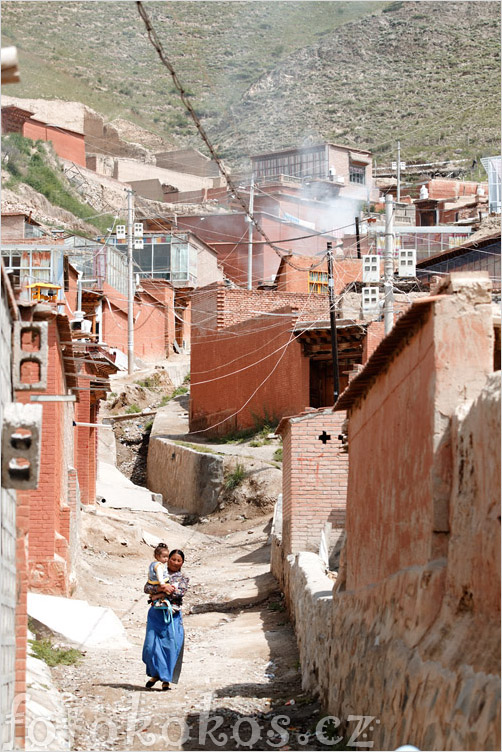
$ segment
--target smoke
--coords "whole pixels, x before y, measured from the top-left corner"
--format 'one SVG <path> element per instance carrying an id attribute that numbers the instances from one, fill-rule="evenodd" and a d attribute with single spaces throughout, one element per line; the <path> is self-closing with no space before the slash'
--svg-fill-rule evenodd
<path id="1" fill-rule="evenodd" d="M 355 233 L 355 218 L 359 216 L 362 208 L 369 203 L 369 187 L 362 185 L 352 185 L 340 196 L 340 189 L 323 181 L 304 181 L 302 189 L 302 198 L 312 203 L 312 220 L 315 224 L 315 229 L 321 232 L 330 231 L 336 237 L 343 237 L 343 235 Z"/>

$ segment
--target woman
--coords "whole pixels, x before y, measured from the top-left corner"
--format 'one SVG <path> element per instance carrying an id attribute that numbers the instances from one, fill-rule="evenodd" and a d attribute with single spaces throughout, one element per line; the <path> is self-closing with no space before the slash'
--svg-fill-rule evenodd
<path id="1" fill-rule="evenodd" d="M 170 682 L 177 684 L 181 670 L 184 648 L 184 634 L 181 607 L 183 597 L 189 585 L 189 578 L 182 574 L 181 569 L 184 562 L 184 552 L 176 549 L 170 552 L 168 561 L 169 585 L 165 586 L 166 593 L 151 592 L 151 599 L 166 598 L 170 602 L 171 608 L 167 610 L 151 606 L 148 613 L 145 642 L 144 642 L 142 658 L 146 666 L 146 673 L 150 677 L 146 684 L 146 688 L 152 688 L 158 681 L 162 681 L 162 691 L 170 689 Z"/>

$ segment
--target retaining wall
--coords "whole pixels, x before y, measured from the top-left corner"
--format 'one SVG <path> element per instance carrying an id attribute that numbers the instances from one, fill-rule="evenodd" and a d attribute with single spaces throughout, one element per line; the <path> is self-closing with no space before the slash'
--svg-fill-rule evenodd
<path id="1" fill-rule="evenodd" d="M 147 486 L 151 491 L 162 494 L 164 506 L 170 509 L 203 515 L 208 514 L 216 509 L 223 482 L 223 458 L 214 454 L 198 452 L 188 447 L 182 446 L 164 438 L 152 437 L 149 443 L 147 463 Z"/>

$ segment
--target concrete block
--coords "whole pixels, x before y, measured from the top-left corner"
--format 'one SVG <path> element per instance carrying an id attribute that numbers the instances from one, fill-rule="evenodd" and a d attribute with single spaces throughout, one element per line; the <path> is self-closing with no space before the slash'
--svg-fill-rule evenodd
<path id="1" fill-rule="evenodd" d="M 13 372 L 12 376 L 13 388 L 17 390 L 45 390 L 47 386 L 48 344 L 48 322 L 32 322 L 14 321 L 13 326 L 13 357 L 12 364 Z M 25 362 L 33 362 L 39 367 L 39 381 L 28 383 L 21 380 L 21 369 Z M 25 349 L 22 344 L 23 336 L 32 334 L 32 340 L 37 344 L 33 349 Z"/>
<path id="2" fill-rule="evenodd" d="M 5 406 L 2 429 L 2 487 L 20 490 L 37 488 L 39 479 L 41 450 L 42 405 L 37 405 L 17 403 L 10 403 Z"/>

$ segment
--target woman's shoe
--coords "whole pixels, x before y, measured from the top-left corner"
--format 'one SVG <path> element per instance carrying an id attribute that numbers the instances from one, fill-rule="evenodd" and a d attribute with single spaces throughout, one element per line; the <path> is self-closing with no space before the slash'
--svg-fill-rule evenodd
<path id="1" fill-rule="evenodd" d="M 150 689 L 151 688 L 159 681 L 159 678 L 157 677 L 155 678 L 153 678 L 147 681 L 145 687 Z"/>
<path id="2" fill-rule="evenodd" d="M 163 682 L 162 685 L 162 691 L 166 691 L 171 689 L 170 686 L 169 682 Z"/>

